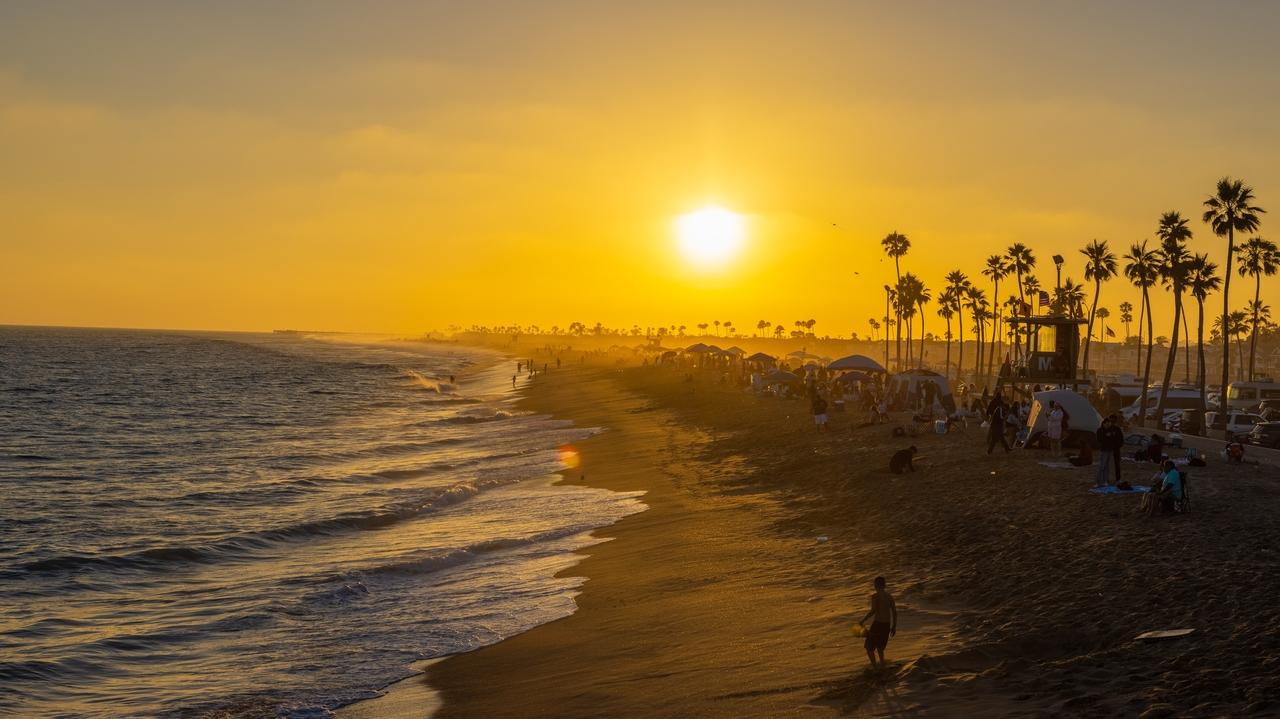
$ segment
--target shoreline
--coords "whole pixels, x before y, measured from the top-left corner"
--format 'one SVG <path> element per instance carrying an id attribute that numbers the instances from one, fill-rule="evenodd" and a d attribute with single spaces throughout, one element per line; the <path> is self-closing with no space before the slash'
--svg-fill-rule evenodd
<path id="1" fill-rule="evenodd" d="M 519 406 L 607 430 L 579 444 L 581 467 L 562 473 L 563 481 L 622 491 L 644 490 L 648 510 L 593 532 L 607 541 L 579 552 L 584 558 L 566 573 L 586 577 L 574 614 L 471 652 L 445 658 L 427 671 L 390 688 L 384 697 L 352 706 L 382 709 L 362 716 L 425 718 L 425 711 L 399 712 L 405 687 L 431 687 L 443 702 L 436 717 L 700 715 L 772 716 L 802 705 L 809 716 L 836 716 L 878 697 L 887 704 L 882 678 L 868 672 L 860 641 L 850 630 L 870 592 L 871 569 L 858 575 L 864 582 L 856 583 L 842 565 L 851 557 L 839 544 L 820 541 L 817 534 L 778 531 L 795 517 L 768 489 L 740 486 L 755 470 L 744 456 L 717 457 L 714 436 L 621 383 L 617 372 L 592 364 L 553 372 L 528 386 Z M 900 596 L 902 630 L 888 651 L 895 667 L 946 645 L 956 611 L 920 596 Z"/>

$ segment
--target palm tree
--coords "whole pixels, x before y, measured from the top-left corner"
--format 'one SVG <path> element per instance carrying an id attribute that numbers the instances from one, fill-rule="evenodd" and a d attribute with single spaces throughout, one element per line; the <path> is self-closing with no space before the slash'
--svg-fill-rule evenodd
<path id="1" fill-rule="evenodd" d="M 1133 307 L 1131 302 L 1126 301 L 1119 304 L 1120 316 L 1120 321 L 1125 325 L 1126 337 L 1126 345 L 1131 334 L 1130 329 L 1130 324 L 1133 320 L 1132 311 Z"/>
<path id="2" fill-rule="evenodd" d="M 1117 263 L 1115 255 L 1111 252 L 1106 241 L 1099 242 L 1095 239 L 1079 252 L 1087 258 L 1084 271 L 1086 281 L 1093 281 L 1095 288 L 1092 305 L 1089 315 L 1088 334 L 1082 364 L 1082 371 L 1087 375 L 1089 357 L 1092 341 L 1093 329 L 1100 293 L 1101 283 L 1109 280 L 1117 274 Z"/>
<path id="3" fill-rule="evenodd" d="M 907 364 L 910 365 L 911 360 L 910 355 L 913 342 L 914 316 L 916 311 L 915 294 L 915 289 L 919 281 L 913 273 L 908 273 L 898 280 L 896 313 L 900 323 L 906 323 L 907 345 Z"/>
<path id="4" fill-rule="evenodd" d="M 1228 324 L 1230 279 L 1234 254 L 1234 235 L 1235 231 L 1256 232 L 1260 222 L 1258 215 L 1266 211 L 1251 204 L 1254 200 L 1253 189 L 1240 180 L 1224 177 L 1218 181 L 1215 194 L 1208 197 L 1203 203 L 1206 208 L 1201 219 L 1211 226 L 1216 235 L 1228 237 L 1227 255 L 1223 286 L 1223 324 Z M 1229 337 L 1223 332 L 1223 356 L 1220 399 L 1220 417 L 1227 418 L 1227 390 L 1229 382 Z"/>
<path id="5" fill-rule="evenodd" d="M 1009 267 L 1004 257 L 1000 255 L 992 255 L 987 258 L 982 274 L 993 282 L 992 298 L 998 298 L 999 284 L 1000 280 L 1007 276 L 1009 272 Z M 987 375 L 989 376 L 993 373 L 996 348 L 999 337 L 999 323 L 1000 313 L 996 312 L 993 316 L 992 338 L 987 365 Z"/>
<path id="6" fill-rule="evenodd" d="M 1142 292 L 1142 303 L 1140 313 L 1146 315 L 1148 344 L 1145 368 L 1142 372 L 1143 377 L 1142 390 L 1140 396 L 1140 410 L 1137 420 L 1139 426 L 1143 426 L 1146 417 L 1147 403 L 1147 389 L 1150 379 L 1150 370 L 1154 332 L 1150 309 L 1150 301 L 1149 290 L 1158 278 L 1158 269 L 1161 259 L 1158 251 L 1148 249 L 1146 240 L 1138 244 L 1133 244 L 1124 258 L 1127 264 L 1124 269 L 1125 276 Z M 1141 347 L 1141 333 L 1142 329 L 1140 320 L 1139 347 Z M 1141 348 L 1139 354 L 1141 363 Z"/>
<path id="7" fill-rule="evenodd" d="M 1008 248 L 1006 255 L 1008 259 L 1008 267 L 1016 274 L 1021 305 L 1026 306 L 1024 276 L 1035 267 L 1036 261 L 1033 252 L 1022 243 L 1015 243 Z M 1029 349 L 1030 335 L 1027 333 L 1028 351 Z"/>
<path id="8" fill-rule="evenodd" d="M 969 308 L 974 322 L 975 334 L 977 338 L 977 349 L 975 361 L 975 376 L 981 373 L 982 346 L 985 327 L 985 321 L 990 315 L 987 309 L 989 304 L 984 291 L 975 287 L 970 287 L 967 293 Z"/>
<path id="9" fill-rule="evenodd" d="M 966 275 L 957 269 L 945 275 L 946 291 L 956 298 L 963 297 L 972 285 Z M 962 305 L 957 301 L 954 309 L 958 316 L 959 328 L 959 355 L 957 363 L 958 368 L 963 367 L 963 358 L 964 342 Z M 956 380 L 960 382 L 960 374 L 958 370 Z"/>
<path id="10" fill-rule="evenodd" d="M 1161 243 L 1160 252 L 1163 262 L 1160 268 L 1161 280 L 1172 288 L 1174 299 L 1174 315 L 1170 346 L 1165 368 L 1156 417 L 1163 417 L 1169 388 L 1172 380 L 1172 373 L 1176 362 L 1182 315 L 1182 295 L 1189 257 L 1186 246 L 1187 241 L 1191 239 L 1192 233 L 1187 221 L 1177 211 L 1169 211 L 1162 214 L 1156 233 Z"/>
<path id="11" fill-rule="evenodd" d="M 757 323 L 756 327 L 757 331 L 756 336 L 759 336 L 761 330 L 766 330 L 771 324 L 766 320 L 761 319 Z"/>
<path id="12" fill-rule="evenodd" d="M 1260 300 L 1260 280 L 1263 275 L 1270 276 L 1275 275 L 1280 268 L 1280 252 L 1275 243 L 1259 237 L 1253 237 L 1235 249 L 1240 261 L 1238 272 L 1241 277 L 1253 275 L 1255 279 L 1255 294 L 1253 303 L 1256 307 Z M 1252 320 L 1252 330 L 1248 378 L 1253 381 L 1255 374 L 1255 367 L 1258 319 L 1255 315 Z"/>
<path id="13" fill-rule="evenodd" d="M 1198 348 L 1198 361 L 1197 378 L 1201 400 L 1201 412 L 1207 410 L 1204 398 L 1207 391 L 1204 344 L 1204 301 L 1210 292 L 1217 291 L 1221 285 L 1221 279 L 1216 276 L 1217 264 L 1209 261 L 1207 253 L 1194 256 L 1189 262 L 1186 281 L 1189 290 L 1197 302 L 1198 314 L 1197 344 Z"/>
<path id="14" fill-rule="evenodd" d="M 1082 285 L 1074 282 L 1069 276 L 1060 287 L 1055 288 L 1054 299 L 1052 305 L 1053 311 L 1063 314 L 1071 318 L 1080 318 L 1083 313 L 1084 289 Z"/>
<path id="15" fill-rule="evenodd" d="M 1212 336 L 1217 337 L 1226 337 L 1228 342 L 1236 339 L 1239 358 L 1239 363 L 1243 368 L 1243 342 L 1239 341 L 1249 332 L 1250 313 L 1243 310 L 1237 310 L 1228 314 L 1226 318 L 1227 331 L 1222 333 L 1222 317 L 1214 320 Z"/>
<path id="16" fill-rule="evenodd" d="M 1099 341 L 1103 343 L 1105 348 L 1105 337 L 1107 332 L 1109 331 L 1106 324 L 1106 320 L 1112 315 L 1107 307 L 1097 307 L 1095 311 L 1097 317 L 1101 322 L 1101 326 L 1098 335 Z"/>
<path id="17" fill-rule="evenodd" d="M 720 334 L 721 321 L 719 320 L 714 320 L 713 324 L 715 325 L 716 329 L 716 336 L 718 337 Z"/>
<path id="18" fill-rule="evenodd" d="M 780 339 L 784 336 L 786 331 L 784 326 L 781 323 L 774 325 L 774 333 L 775 339 Z"/>
<path id="19" fill-rule="evenodd" d="M 925 343 L 925 318 L 926 314 L 923 306 L 932 300 L 932 292 L 921 282 L 915 293 L 915 299 L 918 306 L 921 322 L 921 328 L 920 359 L 919 366 L 924 367 Z"/>
<path id="20" fill-rule="evenodd" d="M 1250 313 L 1250 318 L 1248 322 L 1248 330 L 1255 340 L 1260 329 L 1268 329 L 1272 327 L 1271 314 L 1270 307 L 1259 300 L 1254 300 L 1247 305 L 1246 311 Z M 1249 376 L 1251 382 L 1253 377 L 1251 373 Z"/>
<path id="21" fill-rule="evenodd" d="M 895 274 L 896 283 L 901 284 L 900 259 L 910 250 L 910 240 L 904 235 L 894 231 L 881 240 L 881 243 L 886 255 L 894 260 Z M 901 345 L 901 321 L 900 306 L 897 306 L 899 310 L 895 345 L 896 349 L 896 356 L 899 369 L 903 368 L 901 362 L 902 358 Z"/>
<path id="22" fill-rule="evenodd" d="M 873 336 L 872 340 L 875 341 L 878 339 L 878 331 L 881 325 L 874 317 L 868 319 L 869 326 L 873 329 Z"/>
<path id="23" fill-rule="evenodd" d="M 943 376 L 949 378 L 952 332 L 952 321 L 958 308 L 957 296 L 949 286 L 939 295 L 937 314 L 946 321 L 946 356 Z"/>

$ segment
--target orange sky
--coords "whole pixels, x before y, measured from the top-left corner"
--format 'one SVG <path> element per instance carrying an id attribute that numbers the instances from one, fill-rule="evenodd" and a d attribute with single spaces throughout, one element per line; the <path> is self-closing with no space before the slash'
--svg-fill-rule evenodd
<path id="1" fill-rule="evenodd" d="M 816 317 L 818 334 L 866 333 L 866 318 L 883 314 L 881 287 L 893 272 L 877 241 L 896 228 L 915 243 L 903 265 L 936 287 L 951 268 L 976 275 L 985 256 L 1021 240 L 1041 256 L 1040 281 L 1052 285 L 1051 253 L 1067 254 L 1065 274 L 1081 280 L 1080 246 L 1097 237 L 1119 247 L 1152 235 L 1161 211 L 1176 209 L 1195 218 L 1192 248 L 1222 257 L 1224 244 L 1199 223 L 1199 204 L 1221 174 L 1238 175 L 1255 187 L 1260 205 L 1280 213 L 1280 148 L 1272 130 L 1280 105 L 1277 9 L 1226 3 L 1045 4 L 731 3 L 647 3 L 622 10 L 609 3 L 501 3 L 249 4 L 5 4 L 0 15 L 0 323 L 239 329 L 303 328 L 411 332 L 453 324 L 687 324 L 726 318 L 740 326 Z M 710 201 L 749 216 L 748 248 L 732 265 L 710 274 L 692 268 L 675 252 L 673 218 Z M 1101 303 L 1112 307 L 1137 295 L 1112 282 Z M 1232 305 L 1244 305 L 1247 284 L 1237 282 Z"/>

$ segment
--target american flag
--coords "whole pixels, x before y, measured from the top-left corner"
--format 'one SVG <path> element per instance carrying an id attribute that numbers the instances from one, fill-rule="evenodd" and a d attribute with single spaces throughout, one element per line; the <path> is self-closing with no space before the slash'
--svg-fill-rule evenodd
<path id="1" fill-rule="evenodd" d="M 1051 299 L 1049 294 L 1047 291 L 1041 290 L 1039 293 L 1039 302 L 1041 306 L 1046 306 L 1051 303 Z"/>
<path id="2" fill-rule="evenodd" d="M 1115 337 L 1116 335 L 1114 331 L 1110 328 L 1105 328 L 1105 333 L 1107 337 Z"/>

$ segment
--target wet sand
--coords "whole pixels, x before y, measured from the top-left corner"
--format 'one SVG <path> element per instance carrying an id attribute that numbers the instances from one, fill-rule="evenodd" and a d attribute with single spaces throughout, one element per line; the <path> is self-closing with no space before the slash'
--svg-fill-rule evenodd
<path id="1" fill-rule="evenodd" d="M 588 577 L 576 614 L 492 646 L 434 664 L 425 677 L 443 701 L 438 717 L 617 716 L 1265 716 L 1280 713 L 1280 607 L 1278 603 L 1280 473 L 1268 467 L 1192 469 L 1193 515 L 1153 519 L 1136 515 L 1137 496 L 1092 496 L 1093 469 L 1052 469 L 1040 451 L 988 457 L 978 426 L 953 434 L 892 438 L 888 426 L 858 428 L 855 416 L 834 414 L 831 434 L 815 434 L 804 402 L 758 398 L 721 386 L 705 375 L 688 384 L 680 373 L 646 367 L 620 371 L 588 367 L 553 372 L 529 388 L 528 407 L 612 429 L 580 446 L 584 464 L 567 479 L 622 490 L 646 490 L 650 509 L 601 532 L 614 540 L 592 548 L 572 572 Z M 884 573 L 904 613 L 887 672 L 872 674 L 850 624 L 864 611 L 872 576 Z M 896 477 L 885 469 L 890 450 L 913 443 L 921 449 L 920 472 Z M 1194 628 L 1190 637 L 1160 642 L 1134 641 L 1144 630 Z M 1153 467 L 1125 462 L 1126 479 L 1145 481 Z"/>

